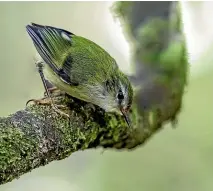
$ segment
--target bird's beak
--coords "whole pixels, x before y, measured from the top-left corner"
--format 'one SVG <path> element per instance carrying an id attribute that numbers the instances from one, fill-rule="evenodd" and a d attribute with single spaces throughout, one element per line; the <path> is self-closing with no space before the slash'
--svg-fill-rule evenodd
<path id="1" fill-rule="evenodd" d="M 131 127 L 131 123 L 126 111 L 125 111 L 121 108 L 120 110 L 122 114 L 123 115 L 126 122 L 129 127 Z"/>

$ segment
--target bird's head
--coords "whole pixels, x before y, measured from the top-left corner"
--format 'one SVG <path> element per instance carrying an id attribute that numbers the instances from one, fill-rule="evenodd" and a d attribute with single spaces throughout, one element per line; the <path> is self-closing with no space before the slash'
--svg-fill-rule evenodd
<path id="1" fill-rule="evenodd" d="M 124 116 L 126 123 L 127 121 L 128 126 L 130 126 L 130 121 L 128 115 L 128 113 L 131 107 L 133 99 L 133 90 L 130 82 L 127 77 L 122 72 L 118 71 L 113 74 L 111 78 L 110 78 L 104 83 L 101 95 L 101 99 L 99 103 L 101 103 L 99 105 L 107 111 L 110 112 L 118 112 Z"/>

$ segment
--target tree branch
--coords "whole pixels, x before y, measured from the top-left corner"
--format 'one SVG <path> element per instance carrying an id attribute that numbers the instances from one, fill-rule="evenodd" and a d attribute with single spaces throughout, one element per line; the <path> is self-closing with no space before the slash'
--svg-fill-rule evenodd
<path id="1" fill-rule="evenodd" d="M 143 128 L 129 129 L 123 118 L 119 115 L 106 113 L 100 108 L 66 96 L 57 98 L 55 101 L 60 102 L 70 108 L 65 111 L 70 113 L 70 119 L 66 119 L 54 112 L 50 106 L 46 106 L 32 105 L 9 116 L 4 118 L 0 118 L 0 185 L 14 179 L 25 173 L 29 172 L 37 167 L 45 165 L 54 160 L 60 160 L 69 156 L 75 151 L 98 147 L 122 149 L 132 149 L 145 142 L 159 127 L 157 127 L 150 129 Z M 140 119 L 132 111 L 131 116 L 133 124 L 140 123 Z"/>

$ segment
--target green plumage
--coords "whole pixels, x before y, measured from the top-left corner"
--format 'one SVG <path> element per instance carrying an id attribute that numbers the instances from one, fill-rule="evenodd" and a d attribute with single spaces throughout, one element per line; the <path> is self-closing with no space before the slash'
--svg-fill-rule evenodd
<path id="1" fill-rule="evenodd" d="M 63 59 L 61 63 L 65 64 L 62 67 L 64 66 L 67 70 L 71 70 L 71 80 L 75 81 L 79 83 L 84 83 L 89 80 L 89 81 L 93 82 L 93 80 L 97 80 L 99 82 L 103 82 L 108 79 L 108 78 L 111 74 L 113 72 L 117 69 L 117 65 L 114 59 L 104 50 L 99 46 L 91 41 L 79 36 L 73 36 L 71 45 Z M 71 57 L 71 60 L 70 65 L 66 65 L 65 61 L 67 57 Z M 56 63 L 60 63 L 58 62 L 56 61 Z M 63 52 L 63 50 L 60 51 Z"/>
<path id="2" fill-rule="evenodd" d="M 93 42 L 85 38 L 75 35 L 72 33 L 65 30 L 53 27 L 34 24 L 27 26 L 27 30 L 39 54 L 46 64 L 44 72 L 46 78 L 57 87 L 66 92 L 72 96 L 91 103 L 98 105 L 108 111 L 120 110 L 122 108 L 126 110 L 130 108 L 132 101 L 133 93 L 131 85 L 127 78 L 119 69 L 115 60 L 102 48 Z M 121 101 L 117 97 L 119 93 L 124 97 Z"/>

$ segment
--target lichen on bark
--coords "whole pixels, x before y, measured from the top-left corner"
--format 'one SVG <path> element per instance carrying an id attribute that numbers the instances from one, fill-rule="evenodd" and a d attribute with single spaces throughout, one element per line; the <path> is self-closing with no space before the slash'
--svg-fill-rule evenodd
<path id="1" fill-rule="evenodd" d="M 28 172 L 37 167 L 45 165 L 54 160 L 60 160 L 71 155 L 75 151 L 99 147 L 98 146 L 116 148 L 131 148 L 137 145 L 135 144 L 131 144 L 131 138 L 127 132 L 130 131 L 123 119 L 120 115 L 109 114 L 105 113 L 102 109 L 96 106 L 92 107 L 86 103 L 69 97 L 60 97 L 58 101 L 67 105 L 67 111 L 70 115 L 69 119 L 65 118 L 54 112 L 50 106 L 45 106 L 33 105 L 28 107 L 24 110 L 21 110 L 5 118 L 0 118 L 0 184 L 5 183 L 18 177 L 22 174 Z"/>

